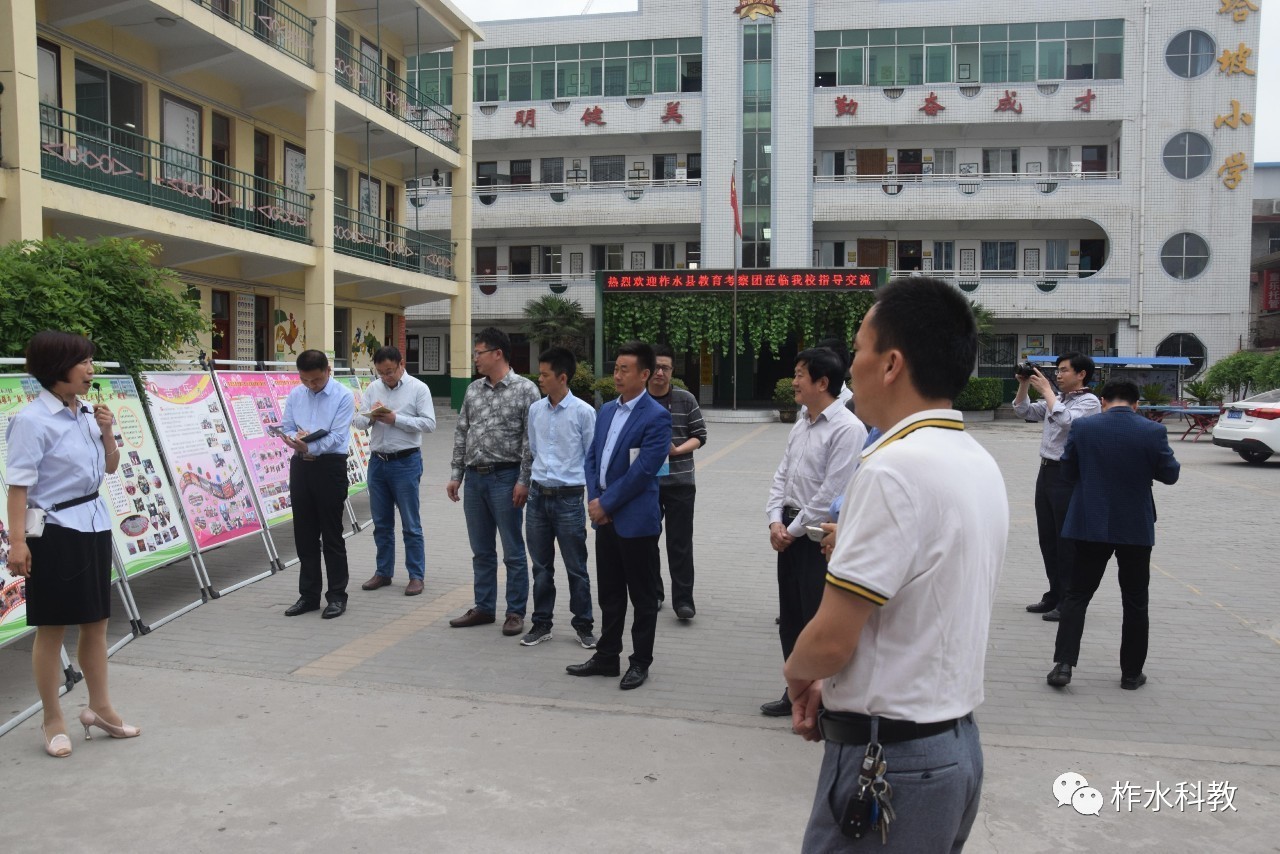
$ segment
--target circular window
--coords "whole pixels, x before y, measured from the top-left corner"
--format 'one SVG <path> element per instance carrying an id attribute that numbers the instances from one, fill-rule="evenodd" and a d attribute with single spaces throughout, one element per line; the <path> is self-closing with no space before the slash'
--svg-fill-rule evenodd
<path id="1" fill-rule="evenodd" d="M 1186 356 L 1191 362 L 1191 367 L 1183 373 L 1184 379 L 1190 379 L 1196 376 L 1203 370 L 1206 360 L 1206 348 L 1197 336 L 1190 333 L 1175 333 L 1166 337 L 1156 348 L 1155 355 L 1159 357 L 1165 357 Z"/>
<path id="2" fill-rule="evenodd" d="M 1178 76 L 1188 79 L 1197 77 L 1207 72 L 1212 65 L 1216 54 L 1216 46 L 1212 38 L 1206 33 L 1196 30 L 1186 30 L 1174 37 L 1168 45 L 1165 52 L 1165 58 L 1168 68 Z"/>
<path id="3" fill-rule="evenodd" d="M 1182 132 L 1170 139 L 1163 151 L 1163 160 L 1166 170 L 1173 176 L 1180 179 L 1190 179 L 1198 177 L 1209 167 L 1212 156 L 1212 147 L 1208 139 L 1200 134 L 1192 132 Z"/>
<path id="4" fill-rule="evenodd" d="M 1196 278 L 1206 269 L 1210 255 L 1208 245 L 1201 236 L 1188 232 L 1173 235 L 1163 246 L 1161 252 L 1161 262 L 1165 271 L 1176 279 L 1187 280 Z"/>

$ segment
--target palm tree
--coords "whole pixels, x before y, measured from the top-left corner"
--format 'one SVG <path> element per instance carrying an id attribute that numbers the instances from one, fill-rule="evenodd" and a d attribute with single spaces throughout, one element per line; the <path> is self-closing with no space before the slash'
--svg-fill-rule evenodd
<path id="1" fill-rule="evenodd" d="M 586 338 L 591 328 L 591 321 L 585 317 L 580 302 L 549 294 L 527 303 L 524 309 L 524 324 L 521 331 L 532 339 L 537 341 L 540 347 L 560 346 L 567 347 L 580 357 L 585 355 Z"/>
<path id="2" fill-rule="evenodd" d="M 969 301 L 975 320 L 980 343 L 984 343 L 988 341 L 995 325 L 995 318 L 991 311 L 987 309 L 980 303 L 973 300 Z"/>

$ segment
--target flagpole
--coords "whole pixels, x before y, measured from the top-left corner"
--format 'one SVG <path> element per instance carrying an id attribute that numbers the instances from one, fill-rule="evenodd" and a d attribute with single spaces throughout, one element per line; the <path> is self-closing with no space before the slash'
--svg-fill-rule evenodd
<path id="1" fill-rule="evenodd" d="M 737 346 L 738 336 L 737 301 L 737 278 L 739 262 L 738 246 L 739 242 L 737 197 L 735 192 L 733 200 L 734 210 L 734 223 L 732 236 L 733 268 L 732 297 L 732 340 L 731 349 L 732 369 L 731 373 L 732 381 L 732 410 L 737 411 L 738 371 Z M 731 182 L 736 185 L 736 170 L 737 158 L 733 162 L 731 177 Z"/>

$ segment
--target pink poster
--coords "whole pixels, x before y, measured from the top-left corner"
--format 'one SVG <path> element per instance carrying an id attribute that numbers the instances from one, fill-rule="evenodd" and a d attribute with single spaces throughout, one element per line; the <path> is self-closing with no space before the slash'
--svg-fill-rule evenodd
<path id="1" fill-rule="evenodd" d="M 267 432 L 269 426 L 281 424 L 286 399 L 290 391 L 301 383 L 296 374 L 257 372 L 218 372 L 216 378 L 248 470 L 248 474 L 268 525 L 272 526 L 293 518 L 289 486 L 289 465 L 293 452 L 283 441 Z"/>
<path id="2" fill-rule="evenodd" d="M 203 373 L 146 373 L 143 377 L 147 393 L 147 405 L 170 466 L 173 488 L 194 532 L 198 549 L 202 551 L 258 532 L 262 528 L 249 491 L 249 486 L 233 444 L 231 429 L 210 375 Z"/>

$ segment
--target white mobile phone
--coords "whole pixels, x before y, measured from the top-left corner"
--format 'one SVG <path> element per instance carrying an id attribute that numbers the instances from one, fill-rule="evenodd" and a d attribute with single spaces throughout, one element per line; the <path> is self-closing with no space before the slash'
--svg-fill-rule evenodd
<path id="1" fill-rule="evenodd" d="M 804 527 L 810 539 L 815 542 L 820 542 L 826 536 L 827 532 L 820 526 L 806 525 Z"/>

